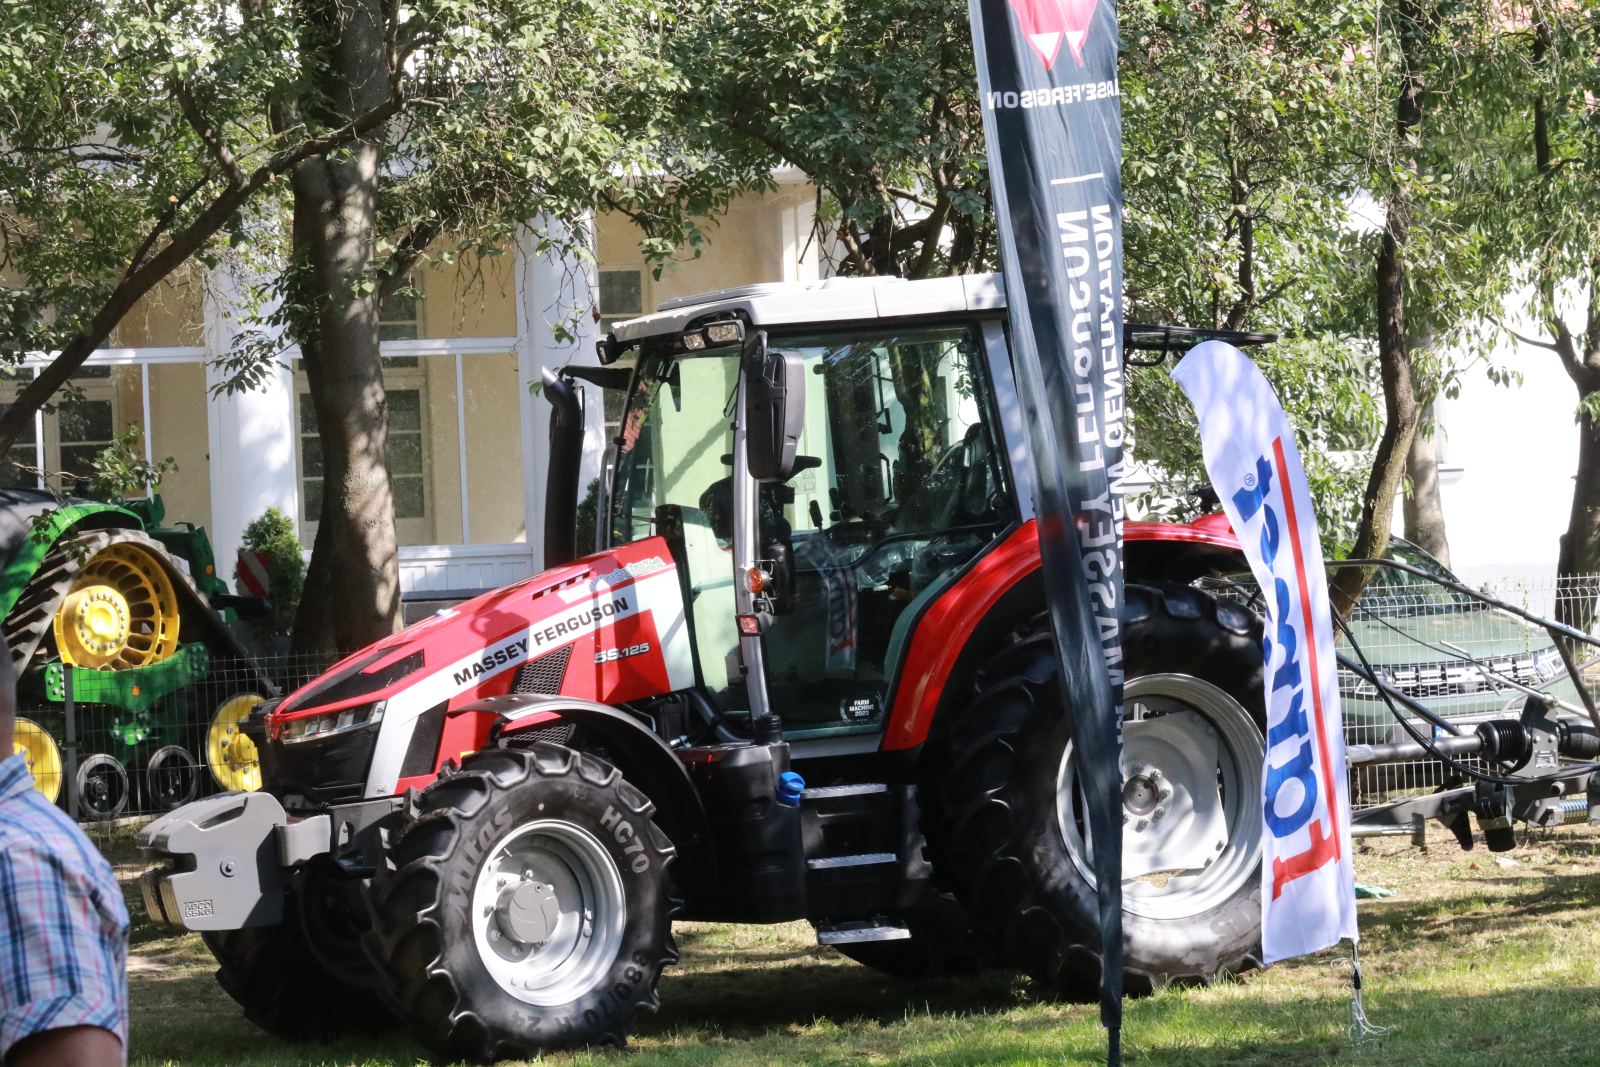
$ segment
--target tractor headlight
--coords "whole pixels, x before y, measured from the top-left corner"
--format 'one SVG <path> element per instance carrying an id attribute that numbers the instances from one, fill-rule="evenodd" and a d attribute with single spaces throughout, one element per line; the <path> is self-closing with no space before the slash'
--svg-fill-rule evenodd
<path id="1" fill-rule="evenodd" d="M 381 722 L 386 702 L 378 701 L 373 703 L 289 720 L 282 723 L 275 738 L 287 744 L 322 739 L 375 725 Z"/>

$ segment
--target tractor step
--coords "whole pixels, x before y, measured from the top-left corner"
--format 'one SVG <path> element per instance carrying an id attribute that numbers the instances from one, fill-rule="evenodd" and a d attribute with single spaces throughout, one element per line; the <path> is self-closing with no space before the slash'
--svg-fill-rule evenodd
<path id="1" fill-rule="evenodd" d="M 891 852 L 877 852 L 814 858 L 807 861 L 808 870 L 824 870 L 880 864 L 892 864 L 898 862 L 898 854 Z"/>
<path id="2" fill-rule="evenodd" d="M 868 919 L 833 923 L 818 923 L 816 927 L 818 943 L 825 946 L 910 939 L 911 931 L 903 925 L 894 922 Z"/>
<path id="3" fill-rule="evenodd" d="M 846 797 L 888 794 L 889 786 L 883 783 L 858 783 L 844 785 L 813 787 L 806 788 L 802 793 L 802 800 L 811 802 Z"/>

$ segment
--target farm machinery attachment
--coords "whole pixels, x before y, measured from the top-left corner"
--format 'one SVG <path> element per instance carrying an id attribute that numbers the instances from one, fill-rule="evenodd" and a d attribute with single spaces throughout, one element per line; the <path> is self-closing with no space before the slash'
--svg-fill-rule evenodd
<path id="1" fill-rule="evenodd" d="M 273 691 L 229 626 L 236 609 L 251 606 L 227 594 L 204 530 L 188 524 L 166 526 L 160 497 L 114 504 L 59 496 L 43 490 L 3 490 L 0 494 L 0 620 L 19 680 L 20 716 L 15 740 L 42 792 L 88 819 L 113 818 L 135 799 L 154 810 L 169 810 L 193 799 L 208 783 L 229 790 L 260 785 L 255 759 L 242 742 L 237 726 L 250 709 Z"/>

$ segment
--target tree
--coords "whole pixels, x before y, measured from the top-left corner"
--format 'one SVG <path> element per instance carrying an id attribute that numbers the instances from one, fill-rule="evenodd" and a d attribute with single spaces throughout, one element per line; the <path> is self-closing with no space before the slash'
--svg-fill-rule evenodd
<path id="1" fill-rule="evenodd" d="M 763 183 L 775 165 L 798 166 L 820 190 L 815 238 L 838 273 L 921 278 L 993 268 L 997 254 L 967 7 L 956 0 L 887 0 L 869 5 L 835 0 L 683 0 L 668 49 L 685 82 L 678 101 L 681 126 L 699 131 L 748 187 Z"/>
<path id="2" fill-rule="evenodd" d="M 1480 57 L 1490 75 L 1484 105 L 1495 121 L 1484 124 L 1492 139 L 1487 150 L 1498 164 L 1487 180 L 1505 208 L 1508 234 L 1520 267 L 1517 275 L 1532 290 L 1527 314 L 1534 324 L 1532 335 L 1508 322 L 1506 329 L 1521 342 L 1552 353 L 1575 385 L 1579 444 L 1573 497 L 1567 527 L 1559 546 L 1558 576 L 1567 581 L 1600 573 L 1600 216 L 1594 209 L 1600 198 L 1600 18 L 1592 5 L 1532 0 L 1495 36 L 1485 39 Z M 1558 613 L 1564 621 L 1586 628 L 1594 620 L 1593 585 L 1587 585 L 1588 596 L 1558 597 Z"/>
<path id="3" fill-rule="evenodd" d="M 308 78 L 298 97 L 274 110 L 273 125 L 336 129 L 392 91 L 429 100 L 338 154 L 303 162 L 293 170 L 292 257 L 280 287 L 279 319 L 300 348 L 320 437 L 324 488 L 312 561 L 294 630 L 297 650 L 352 650 L 399 628 L 401 619 L 393 498 L 386 455 L 387 413 L 378 335 L 380 304 L 405 286 L 411 269 L 426 256 L 495 252 L 531 217 L 547 216 L 570 225 L 599 203 L 626 214 L 646 231 L 656 255 L 675 249 L 693 230 L 690 218 L 719 208 L 731 188 L 707 153 L 683 150 L 664 130 L 656 104 L 675 90 L 674 74 L 657 56 L 651 9 L 621 0 L 482 0 L 472 5 L 436 0 L 401 9 L 385 0 L 305 0 L 298 55 Z"/>
<path id="4" fill-rule="evenodd" d="M 5 0 L 0 6 L 0 181 L 7 195 L 0 222 L 0 358 L 14 363 L 31 351 L 55 355 L 0 418 L 0 457 L 143 295 L 193 257 L 213 262 L 221 238 L 247 241 L 242 212 L 297 165 L 350 146 L 409 105 L 397 92 L 372 97 L 371 106 L 315 133 L 299 125 L 270 130 L 263 118 L 271 104 L 292 91 L 299 71 L 286 57 L 294 34 L 293 10 L 199 0 L 144 5 L 110 4 L 89 17 L 81 5 L 55 0 Z"/>
<path id="5" fill-rule="evenodd" d="M 1363 277 L 1362 239 L 1349 207 L 1363 187 L 1374 62 L 1361 46 L 1371 38 L 1370 13 L 1337 3 L 1180 3 L 1146 0 L 1120 6 L 1125 150 L 1127 314 L 1130 320 L 1275 333 L 1280 341 L 1250 352 L 1278 391 L 1299 437 L 1320 519 L 1330 545 L 1348 544 L 1355 526 L 1357 492 L 1378 427 L 1371 350 L 1370 284 Z M 1190 513 L 1189 490 L 1206 482 L 1192 410 L 1162 365 L 1129 372 L 1134 451 L 1158 479 L 1146 505 L 1168 518 Z"/>
<path id="6" fill-rule="evenodd" d="M 191 258 L 213 267 L 230 254 L 267 264 L 287 237 L 289 265 L 260 296 L 277 331 L 246 332 L 226 361 L 232 389 L 255 385 L 288 340 L 300 346 L 327 468 L 316 548 L 296 636 L 304 650 L 350 650 L 397 628 L 400 611 L 392 498 L 385 456 L 386 408 L 377 338 L 378 307 L 424 258 L 502 250 L 518 224 L 544 215 L 570 224 L 600 203 L 628 214 L 646 230 L 648 254 L 661 255 L 694 234 L 690 215 L 713 211 L 728 195 L 709 154 L 675 139 L 660 118 L 676 83 L 659 56 L 661 15 L 648 0 L 425 0 L 401 6 L 386 0 L 253 0 L 240 4 L 180 0 L 110 8 L 86 23 L 78 7 L 49 0 L 40 5 L 0 1 L 3 174 L 9 200 L 0 218 L 0 268 L 13 282 L 0 288 L 0 336 L 12 361 L 31 350 L 58 353 L 0 419 L 0 455 L 141 296 Z"/>

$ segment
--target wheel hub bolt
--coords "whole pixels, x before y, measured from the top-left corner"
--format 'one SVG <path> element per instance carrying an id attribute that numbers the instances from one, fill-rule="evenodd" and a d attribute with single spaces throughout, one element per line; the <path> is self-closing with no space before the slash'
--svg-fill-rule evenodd
<path id="1" fill-rule="evenodd" d="M 1165 808 L 1157 807 L 1152 816 L 1156 819 L 1162 818 L 1165 814 Z"/>
<path id="2" fill-rule="evenodd" d="M 1145 818 L 1140 818 L 1135 824 L 1135 831 L 1143 831 L 1149 826 L 1149 820 Z"/>

